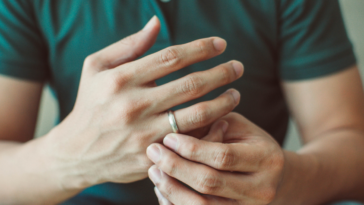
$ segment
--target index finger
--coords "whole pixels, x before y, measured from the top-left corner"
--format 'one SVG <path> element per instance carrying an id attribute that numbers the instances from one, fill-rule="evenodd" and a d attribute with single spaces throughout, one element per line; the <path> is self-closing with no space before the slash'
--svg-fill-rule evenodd
<path id="1" fill-rule="evenodd" d="M 242 143 L 235 143 L 227 144 L 212 142 L 201 140 L 185 135 L 172 133 L 167 135 L 163 140 L 163 144 L 167 147 L 171 149 L 181 156 L 188 160 L 204 164 L 219 170 L 226 171 L 249 172 L 253 172 L 258 171 L 261 160 L 260 159 L 260 153 L 256 150 L 250 145 Z"/>
<path id="2" fill-rule="evenodd" d="M 93 65 L 97 65 L 95 71 L 98 72 L 102 70 L 110 69 L 130 61 L 134 60 L 151 48 L 156 40 L 160 29 L 160 21 L 155 15 L 146 25 L 143 30 L 141 30 L 138 32 L 110 45 L 95 53 L 90 55 L 87 59 L 86 63 Z"/>
<path id="3" fill-rule="evenodd" d="M 187 204 L 199 204 L 220 205 L 222 204 L 227 205 L 237 205 L 238 203 L 236 200 L 224 198 L 216 196 L 208 195 L 201 195 L 185 186 L 180 182 L 173 178 L 169 176 L 158 168 L 155 164 L 148 170 L 148 174 L 153 182 L 156 186 L 155 188 L 155 192 L 157 196 L 162 202 L 161 204 L 167 205 L 173 203 L 174 205 Z M 152 176 L 159 175 L 161 176 L 159 181 L 152 180 L 156 178 Z"/>
<path id="4" fill-rule="evenodd" d="M 220 54 L 225 50 L 226 46 L 226 41 L 218 37 L 211 37 L 209 38 L 201 39 L 193 41 L 189 43 L 169 47 L 160 51 L 142 58 L 130 63 L 121 65 L 115 70 L 121 75 L 137 76 L 134 81 L 139 84 L 144 84 L 153 81 L 173 72 L 190 65 L 195 63 L 209 59 L 216 56 Z"/>

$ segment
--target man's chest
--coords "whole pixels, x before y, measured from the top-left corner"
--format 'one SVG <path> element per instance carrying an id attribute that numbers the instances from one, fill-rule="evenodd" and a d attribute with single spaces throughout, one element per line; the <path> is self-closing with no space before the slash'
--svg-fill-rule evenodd
<path id="1" fill-rule="evenodd" d="M 212 59 L 193 65 L 173 73 L 157 81 L 157 84 L 163 84 L 193 72 L 205 70 L 227 61 L 234 59 L 243 62 L 245 69 L 244 77 L 228 86 L 237 88 L 244 95 L 249 95 L 256 90 L 264 90 L 267 86 L 278 85 L 276 68 L 277 42 L 277 23 L 275 18 L 275 11 L 273 3 L 263 3 L 263 1 L 230 1 L 210 0 L 190 1 L 172 0 L 167 3 L 160 2 L 156 0 L 128 0 L 88 1 L 44 1 L 36 7 L 40 29 L 48 46 L 51 81 L 59 99 L 63 102 L 65 115 L 71 110 L 76 97 L 84 59 L 91 54 L 133 33 L 138 32 L 153 15 L 157 15 L 161 22 L 161 29 L 155 45 L 144 55 L 149 54 L 173 45 L 186 43 L 201 38 L 216 36 L 224 38 L 228 45 L 226 51 L 221 55 Z M 225 87 L 207 96 L 205 100 L 211 99 L 220 93 Z"/>

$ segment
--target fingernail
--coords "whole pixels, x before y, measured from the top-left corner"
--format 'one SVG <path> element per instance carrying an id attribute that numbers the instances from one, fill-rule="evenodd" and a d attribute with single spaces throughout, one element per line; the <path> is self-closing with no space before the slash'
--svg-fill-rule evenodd
<path id="1" fill-rule="evenodd" d="M 147 154 L 150 159 L 151 160 L 155 163 L 157 163 L 159 161 L 160 157 L 160 149 L 156 146 L 158 145 L 150 145 L 147 149 Z"/>
<path id="2" fill-rule="evenodd" d="M 149 174 L 150 178 L 153 182 L 154 184 L 159 183 L 159 182 L 161 178 L 161 172 L 156 166 L 152 166 L 149 170 Z"/>
<path id="3" fill-rule="evenodd" d="M 216 51 L 220 52 L 223 51 L 226 47 L 226 43 L 227 45 L 226 41 L 220 38 L 216 38 L 213 40 L 213 44 L 216 50 Z"/>
<path id="4" fill-rule="evenodd" d="M 143 29 L 144 31 L 148 30 L 152 28 L 156 22 L 156 18 L 158 18 L 154 15 L 148 22 L 144 27 Z"/>
<path id="5" fill-rule="evenodd" d="M 228 127 L 228 123 L 225 121 L 223 121 L 222 129 L 223 133 L 226 133 Z"/>
<path id="6" fill-rule="evenodd" d="M 170 134 L 166 136 L 163 141 L 164 145 L 165 145 L 175 151 L 177 151 L 178 145 L 179 141 L 178 143 L 178 139 L 174 134 Z"/>
<path id="7" fill-rule="evenodd" d="M 236 74 L 236 76 L 240 77 L 242 75 L 243 71 L 243 64 L 238 61 L 233 61 L 232 63 L 234 70 Z"/>
<path id="8" fill-rule="evenodd" d="M 236 104 L 238 104 L 240 100 L 240 93 L 237 91 L 233 89 L 230 89 L 229 91 L 230 93 L 233 97 Z"/>

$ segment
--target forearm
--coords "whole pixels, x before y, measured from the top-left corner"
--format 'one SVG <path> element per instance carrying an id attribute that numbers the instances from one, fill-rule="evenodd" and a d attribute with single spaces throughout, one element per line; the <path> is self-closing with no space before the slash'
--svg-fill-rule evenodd
<path id="1" fill-rule="evenodd" d="M 296 153 L 285 151 L 286 162 L 285 165 L 285 172 L 275 200 L 273 204 L 320 204 L 336 200 L 342 200 L 347 199 L 364 201 L 364 146 L 364 133 L 345 129 L 326 133 L 326 134 L 309 143 Z"/>
<path id="2" fill-rule="evenodd" d="M 3 141 L 0 141 L 0 200 L 2 204 L 56 204 L 78 193 L 76 190 L 71 191 L 62 189 L 57 180 L 58 180 L 56 172 L 51 168 L 49 160 L 43 150 L 42 144 L 43 138 L 39 138 L 25 143 L 19 143 Z"/>

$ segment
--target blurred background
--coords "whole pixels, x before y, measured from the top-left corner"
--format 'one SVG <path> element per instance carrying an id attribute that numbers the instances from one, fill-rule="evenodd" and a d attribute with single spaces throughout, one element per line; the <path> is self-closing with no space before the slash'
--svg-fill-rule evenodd
<path id="1" fill-rule="evenodd" d="M 362 75 L 362 79 L 364 79 L 364 11 L 363 13 L 364 5 L 364 0 L 342 0 L 340 1 L 344 19 L 348 33 L 352 42 L 354 46 L 359 65 Z M 41 104 L 41 107 L 39 113 L 36 132 L 36 137 L 42 136 L 47 133 L 54 125 L 56 121 L 57 117 L 58 110 L 58 106 L 55 100 L 52 96 L 50 92 L 49 88 L 44 88 Z M 296 129 L 294 125 L 294 122 L 290 122 L 289 130 L 287 136 L 284 147 L 289 150 L 293 151 L 298 149 L 302 146 Z"/>

